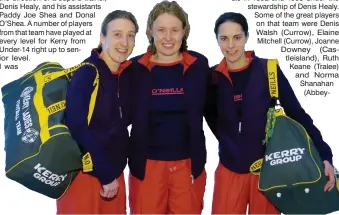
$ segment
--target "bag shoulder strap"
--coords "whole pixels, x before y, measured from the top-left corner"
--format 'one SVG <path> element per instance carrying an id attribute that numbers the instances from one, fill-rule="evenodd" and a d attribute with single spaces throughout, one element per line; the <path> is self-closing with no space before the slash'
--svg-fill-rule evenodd
<path id="1" fill-rule="evenodd" d="M 89 107 L 89 112 L 87 118 L 88 124 L 90 123 L 93 113 L 97 96 L 99 83 L 99 73 L 97 67 L 93 64 L 88 62 L 84 62 L 77 65 L 67 69 L 63 69 L 59 71 L 50 73 L 49 72 L 44 75 L 42 75 L 44 80 L 40 82 L 42 83 L 46 83 L 54 80 L 63 76 L 65 76 L 70 80 L 73 75 L 74 72 L 77 72 L 78 69 L 84 66 L 89 66 L 93 67 L 96 72 L 96 76 L 93 82 L 93 85 L 94 89 L 91 95 Z M 61 110 L 59 107 L 58 111 L 66 109 L 65 108 L 65 101 L 62 101 L 51 105 L 46 109 L 51 109 L 56 105 L 62 106 Z M 60 103 L 64 104 L 62 105 L 58 104 Z"/>
<path id="2" fill-rule="evenodd" d="M 278 64 L 279 64 L 277 59 L 268 59 L 267 62 L 268 81 L 269 85 L 269 89 L 271 98 L 279 99 L 279 95 L 277 71 Z"/>
<path id="3" fill-rule="evenodd" d="M 279 97 L 278 80 L 278 60 L 276 59 L 268 59 L 267 62 L 267 75 L 269 87 L 270 96 L 272 99 L 272 103 L 274 100 L 274 107 L 269 108 L 267 112 L 267 118 L 265 130 L 265 139 L 262 144 L 266 144 L 271 137 L 272 137 L 275 124 L 276 120 L 276 117 L 279 116 L 285 115 L 284 111 L 280 103 Z"/>
<path id="4" fill-rule="evenodd" d="M 93 64 L 85 62 L 80 66 L 88 65 L 92 66 L 95 70 L 96 72 L 96 76 L 94 82 L 93 80 L 93 85 L 94 89 L 91 95 L 89 107 L 89 110 L 87 118 L 88 125 L 90 124 L 93 114 L 96 102 L 97 94 L 98 94 L 99 82 L 99 72 L 96 66 Z M 93 170 L 93 162 L 89 151 L 82 156 L 83 172 L 92 172 Z"/>
<path id="5" fill-rule="evenodd" d="M 85 64 L 84 62 L 82 66 L 88 65 L 92 66 L 95 70 L 96 72 L 96 76 L 94 82 L 93 80 L 93 85 L 94 89 L 91 95 L 89 107 L 89 110 L 87 120 L 89 126 L 91 119 L 93 115 L 94 110 L 97 96 L 98 92 L 99 82 L 99 73 L 97 68 L 94 64 L 88 63 L 86 62 Z"/>

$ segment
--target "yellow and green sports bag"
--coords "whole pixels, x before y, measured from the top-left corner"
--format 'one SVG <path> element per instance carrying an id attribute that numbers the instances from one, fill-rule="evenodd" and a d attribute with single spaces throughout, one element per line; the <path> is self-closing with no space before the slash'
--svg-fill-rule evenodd
<path id="1" fill-rule="evenodd" d="M 338 177 L 336 180 L 336 186 L 329 192 L 324 192 L 324 188 L 329 178 L 324 173 L 324 165 L 312 140 L 305 129 L 302 125 L 285 114 L 283 108 L 284 103 L 280 105 L 279 100 L 277 73 L 277 60 L 268 60 L 267 67 L 270 93 L 271 97 L 277 101 L 276 106 L 269 109 L 267 115 L 266 135 L 265 144 L 266 148 L 264 157 L 261 161 L 262 165 L 258 163 L 254 166 L 261 167 L 258 187 L 282 214 L 326 214 L 339 210 L 339 196 Z"/>
<path id="2" fill-rule="evenodd" d="M 92 171 L 92 163 L 89 154 L 83 155 L 77 143 L 73 140 L 67 127 L 64 123 L 64 118 L 66 103 L 65 103 L 67 88 L 72 76 L 80 67 L 89 66 L 96 68 L 93 64 L 85 62 L 71 68 L 65 70 L 59 63 L 45 62 L 36 67 L 33 71 L 29 72 L 20 78 L 14 81 L 9 83 L 1 88 L 5 115 L 4 122 L 6 162 L 5 170 L 7 177 L 21 184 L 29 189 L 49 197 L 56 199 L 61 197 L 66 191 L 79 171 Z M 94 107 L 98 89 L 99 75 L 97 70 L 97 75 L 93 85 L 93 91 L 90 104 L 88 118 L 88 122 L 90 121 Z"/>

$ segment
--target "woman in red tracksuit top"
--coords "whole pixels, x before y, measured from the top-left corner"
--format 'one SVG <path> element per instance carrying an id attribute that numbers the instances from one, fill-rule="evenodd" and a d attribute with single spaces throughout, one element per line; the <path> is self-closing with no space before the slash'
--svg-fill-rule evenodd
<path id="1" fill-rule="evenodd" d="M 93 89 L 93 83 L 97 74 L 95 68 L 91 66 L 83 66 L 74 73 L 67 91 L 66 104 L 66 123 L 72 136 L 82 149 L 90 154 L 93 162 L 93 171 L 88 173 L 80 172 L 76 177 L 63 197 L 57 201 L 57 214 L 126 214 L 126 197 L 125 182 L 123 172 L 127 163 L 129 136 L 127 128 L 130 121 L 129 112 L 129 104 L 130 75 L 132 71 L 131 62 L 126 60 L 134 48 L 135 36 L 138 31 L 138 26 L 135 17 L 129 12 L 117 10 L 110 13 L 106 16 L 101 26 L 100 47 L 91 51 L 91 56 L 84 61 L 95 65 L 99 74 L 99 86 L 94 110 L 89 126 L 87 120 L 90 99 Z"/>
<path id="2" fill-rule="evenodd" d="M 249 170 L 252 163 L 264 156 L 264 147 L 262 143 L 265 134 L 266 114 L 271 102 L 268 86 L 267 76 L 264 70 L 267 61 L 256 56 L 254 51 L 245 51 L 245 45 L 249 37 L 247 20 L 242 14 L 229 12 L 221 15 L 216 21 L 214 30 L 220 48 L 224 56 L 220 64 L 213 67 L 211 91 L 208 95 L 206 114 L 206 120 L 219 141 L 219 152 L 220 162 L 215 173 L 215 183 L 212 210 L 212 214 L 246 214 L 248 204 L 249 214 L 281 214 L 258 189 L 258 175 L 251 174 Z M 326 175 L 330 178 L 324 188 L 324 192 L 334 188 L 334 171 L 332 165 L 332 153 L 328 144 L 323 141 L 320 131 L 315 127 L 311 118 L 300 105 L 289 83 L 280 68 L 278 68 L 279 93 L 281 102 L 287 115 L 302 124 L 314 142 L 324 163 Z"/>
<path id="3" fill-rule="evenodd" d="M 182 214 L 201 214 L 206 180 L 206 173 L 204 169 L 206 158 L 205 137 L 202 129 L 203 121 L 203 110 L 205 98 L 208 72 L 210 71 L 207 59 L 201 54 L 191 51 L 187 51 L 187 39 L 189 32 L 189 25 L 186 13 L 182 9 L 176 2 L 163 1 L 157 4 L 149 14 L 147 26 L 147 34 L 150 44 L 148 51 L 144 54 L 131 59 L 135 68 L 135 81 L 136 97 L 132 119 L 131 144 L 129 166 L 131 171 L 130 180 L 130 206 L 132 214 L 165 214 L 169 213 Z"/>

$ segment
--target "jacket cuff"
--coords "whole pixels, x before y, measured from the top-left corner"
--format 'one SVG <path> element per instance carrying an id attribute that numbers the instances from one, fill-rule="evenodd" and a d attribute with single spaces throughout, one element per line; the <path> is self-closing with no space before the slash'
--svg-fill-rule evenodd
<path id="1" fill-rule="evenodd" d="M 99 180 L 102 185 L 105 185 L 110 183 L 114 181 L 115 177 L 116 179 L 117 177 L 115 174 L 114 168 L 102 155 L 96 155 L 98 154 L 92 155 L 92 156 L 94 168 L 93 166 L 93 175 Z"/>
<path id="2" fill-rule="evenodd" d="M 101 185 L 106 185 L 112 182 L 116 179 L 116 175 L 115 177 L 114 172 L 112 168 L 113 167 L 105 166 L 102 166 L 98 167 L 94 167 L 94 169 L 93 173 L 96 178 L 100 181 Z"/>
<path id="3" fill-rule="evenodd" d="M 325 160 L 328 161 L 333 167 L 333 160 L 332 155 L 322 155 L 321 157 L 324 162 Z"/>

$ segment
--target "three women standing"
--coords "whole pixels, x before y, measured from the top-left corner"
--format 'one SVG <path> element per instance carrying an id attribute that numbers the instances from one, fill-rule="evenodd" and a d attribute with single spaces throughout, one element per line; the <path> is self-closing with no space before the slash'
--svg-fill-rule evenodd
<path id="1" fill-rule="evenodd" d="M 123 173 L 128 158 L 130 171 L 129 184 L 129 201 L 132 214 L 164 214 L 168 213 L 201 214 L 206 182 L 206 173 L 204 168 L 206 161 L 206 150 L 203 126 L 203 115 L 218 140 L 220 162 L 216 171 L 212 213 L 217 214 L 240 213 L 245 214 L 249 203 L 249 214 L 279 214 L 277 210 L 258 189 L 258 177 L 249 173 L 249 166 L 264 155 L 263 141 L 265 132 L 266 114 L 271 102 L 267 82 L 267 78 L 261 68 L 263 60 L 255 55 L 253 51 L 245 51 L 245 45 L 248 39 L 248 26 L 245 17 L 237 13 L 225 13 L 218 18 L 215 25 L 215 34 L 224 57 L 221 62 L 210 70 L 207 58 L 196 52 L 187 50 L 187 40 L 190 30 L 187 13 L 175 2 L 163 1 L 154 6 L 148 17 L 146 33 L 149 41 L 148 52 L 127 60 L 133 49 L 138 26 L 134 16 L 127 12 L 115 11 L 107 16 L 102 26 L 101 37 L 102 49 L 93 50 L 90 58 L 85 60 L 97 66 L 100 76 L 100 84 L 96 106 L 91 123 L 87 125 L 87 114 L 95 73 L 92 67 L 85 67 L 76 72 L 72 79 L 67 96 L 66 121 L 73 137 L 83 149 L 92 155 L 94 166 L 93 176 L 83 173 L 79 174 L 63 198 L 58 201 L 58 213 L 107 213 L 126 214 L 126 198 Z M 278 77 L 281 100 L 288 115 L 303 125 L 314 141 L 324 161 L 325 169 L 329 176 L 329 183 L 324 190 L 332 189 L 332 157 L 331 148 L 323 141 L 319 131 L 300 105 L 283 73 L 279 70 Z M 126 127 L 131 123 L 132 127 L 130 138 Z M 207 86 L 210 79 L 213 83 Z"/>

